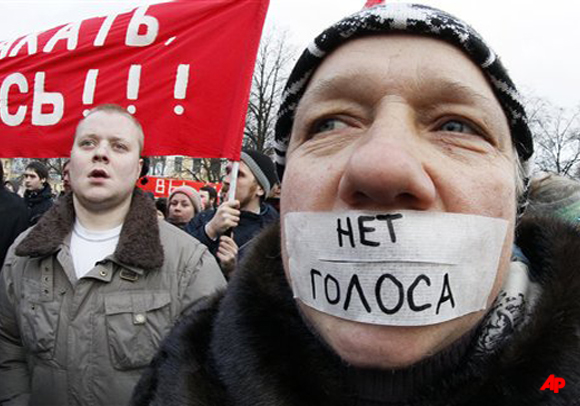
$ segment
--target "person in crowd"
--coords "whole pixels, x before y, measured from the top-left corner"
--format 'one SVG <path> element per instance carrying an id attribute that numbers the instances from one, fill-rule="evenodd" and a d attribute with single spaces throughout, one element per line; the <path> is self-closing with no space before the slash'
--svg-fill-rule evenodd
<path id="1" fill-rule="evenodd" d="M 170 194 L 168 198 L 168 206 L 167 210 L 168 214 L 167 221 L 176 226 L 182 229 L 185 229 L 186 225 L 193 219 L 195 215 L 201 212 L 202 208 L 200 196 L 197 190 L 189 186 L 184 185 L 174 189 Z"/>
<path id="2" fill-rule="evenodd" d="M 279 215 L 272 207 L 264 203 L 264 199 L 269 193 L 271 188 L 278 180 L 274 163 L 267 155 L 254 150 L 243 150 L 241 156 L 234 200 L 224 202 L 214 211 L 204 211 L 194 218 L 192 222 L 187 225 L 186 230 L 191 234 L 209 247 L 211 252 L 217 257 L 224 272 L 228 276 L 235 270 L 237 262 L 243 256 L 248 243 L 264 228 L 268 225 L 278 221 Z M 229 189 L 231 181 L 230 177 L 232 166 L 231 162 L 226 169 L 226 176 L 223 182 L 224 188 Z"/>
<path id="3" fill-rule="evenodd" d="M 258 237 L 223 297 L 183 320 L 171 333 L 134 392 L 132 405 L 334 405 L 509 406 L 572 405 L 580 399 L 580 241 L 574 228 L 547 218 L 522 217 L 533 141 L 518 91 L 496 55 L 472 28 L 454 16 L 427 6 L 389 2 L 361 10 L 325 30 L 300 56 L 287 82 L 276 124 L 277 165 L 282 174 L 281 229 L 272 229 Z M 511 259 L 514 240 L 530 264 Z"/>
<path id="4" fill-rule="evenodd" d="M 142 166 L 141 171 L 139 175 L 138 184 L 145 186 L 149 181 L 149 179 L 147 175 L 149 171 L 151 165 L 151 161 L 149 157 L 145 156 L 141 157 L 143 163 Z"/>
<path id="5" fill-rule="evenodd" d="M 107 104 L 95 107 L 77 125 L 69 165 L 72 192 L 58 201 L 35 226 L 24 233 L 14 242 L 7 255 L 0 280 L 0 405 L 126 405 L 142 370 L 147 366 L 164 336 L 177 319 L 203 299 L 226 287 L 226 282 L 214 258 L 205 246 L 177 228 L 157 218 L 154 203 L 135 187 L 141 168 L 140 152 L 143 148 L 144 136 L 140 123 L 121 106 Z"/>
<path id="6" fill-rule="evenodd" d="M 225 185 L 222 179 L 222 186 L 218 194 L 218 206 L 229 200 L 228 199 L 229 185 Z"/>
<path id="7" fill-rule="evenodd" d="M 216 189 L 207 185 L 200 188 L 199 192 L 201 200 L 202 207 L 202 211 L 211 210 L 215 210 L 217 207 L 217 199 L 218 195 Z"/>
<path id="8" fill-rule="evenodd" d="M 62 167 L 62 178 L 63 186 L 62 195 L 71 192 L 69 167 L 70 161 L 71 160 L 66 160 Z"/>
<path id="9" fill-rule="evenodd" d="M 29 211 L 29 225 L 35 225 L 42 216 L 53 204 L 53 198 L 51 186 L 48 182 L 48 170 L 45 165 L 38 161 L 32 161 L 26 166 L 24 174 L 24 187 L 25 185 L 24 199 Z"/>
<path id="10" fill-rule="evenodd" d="M 11 193 L 18 194 L 18 191 L 19 187 L 17 182 L 13 180 L 5 180 L 3 183 L 3 185 L 4 189 Z"/>
<path id="11" fill-rule="evenodd" d="M 0 250 L 0 267 L 1 267 L 9 247 L 20 233 L 24 231 L 28 226 L 28 212 L 25 204 L 22 198 L 12 191 L 10 191 L 5 187 L 3 166 L 0 160 Z"/>
<path id="12" fill-rule="evenodd" d="M 531 180 L 528 211 L 530 214 L 545 215 L 552 214 L 564 220 L 576 224 L 580 221 L 580 182 L 574 179 L 569 178 L 552 173 L 542 173 Z"/>
<path id="13" fill-rule="evenodd" d="M 62 188 L 58 194 L 58 199 L 62 198 L 64 196 L 71 191 L 70 183 L 69 168 L 70 161 L 68 159 L 63 163 L 62 168 L 61 174 L 62 184 Z"/>
<path id="14" fill-rule="evenodd" d="M 269 195 L 265 201 L 266 203 L 270 205 L 279 212 L 280 210 L 280 204 L 281 188 L 281 184 L 282 183 L 278 182 L 272 188 Z"/>
<path id="15" fill-rule="evenodd" d="M 167 198 L 161 197 L 162 198 L 157 198 L 155 201 L 155 206 L 157 211 L 157 215 L 159 219 L 164 219 L 166 218 L 167 208 Z"/>

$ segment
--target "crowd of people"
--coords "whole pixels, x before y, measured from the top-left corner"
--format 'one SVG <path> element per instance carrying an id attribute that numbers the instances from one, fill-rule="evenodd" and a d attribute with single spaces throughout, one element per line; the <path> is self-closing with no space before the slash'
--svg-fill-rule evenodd
<path id="1" fill-rule="evenodd" d="M 275 160 L 258 151 L 242 150 L 233 199 L 224 197 L 233 185 L 232 166 L 228 165 L 220 199 L 215 188 L 178 187 L 165 199 L 153 200 L 134 185 L 145 173 L 142 155 L 145 128 L 122 107 L 108 104 L 95 107 L 77 125 L 66 176 L 68 192 L 53 202 L 46 170 L 33 162 L 25 169 L 25 199 L 0 187 L 0 240 L 3 265 L 0 277 L 0 405 L 357 405 L 362 406 L 575 405 L 580 397 L 580 250 L 580 183 L 546 173 L 532 179 L 533 139 L 517 89 L 496 54 L 470 26 L 452 15 L 424 5 L 373 3 L 329 27 L 302 53 L 287 82 L 276 124 Z"/>
<path id="2" fill-rule="evenodd" d="M 154 199 L 158 217 L 176 226 L 204 243 L 218 260 L 222 270 L 228 278 L 243 255 L 248 244 L 263 228 L 279 219 L 276 187 L 280 185 L 274 164 L 270 157 L 258 151 L 246 150 L 241 153 L 238 188 L 234 199 L 230 203 L 224 194 L 222 204 L 218 204 L 218 193 L 212 186 L 206 185 L 197 190 L 189 186 L 181 186 L 173 189 L 167 198 L 155 198 L 151 193 L 145 194 Z M 24 188 L 23 199 L 19 199 L 17 183 L 13 180 L 3 180 L 3 190 L 6 195 L 6 213 L 13 212 L 19 215 L 6 217 L 6 230 L 13 229 L 11 233 L 5 233 L 2 248 L 4 254 L 18 235 L 27 228 L 34 225 L 53 204 L 59 198 L 71 191 L 69 173 L 69 160 L 63 164 L 62 176 L 62 193 L 58 196 L 54 195 L 49 182 L 48 169 L 44 164 L 38 161 L 33 161 L 28 164 L 22 177 Z M 230 186 L 231 164 L 227 166 L 221 189 L 226 193 Z M 142 167 L 139 177 L 146 179 L 147 169 Z M 23 217 L 28 219 L 26 226 L 11 226 L 22 223 Z M 26 212 L 18 209 L 14 207 L 27 207 Z"/>

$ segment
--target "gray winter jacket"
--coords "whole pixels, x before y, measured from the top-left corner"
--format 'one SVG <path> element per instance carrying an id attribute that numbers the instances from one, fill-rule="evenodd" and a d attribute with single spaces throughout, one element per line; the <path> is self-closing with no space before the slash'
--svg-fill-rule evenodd
<path id="1" fill-rule="evenodd" d="M 218 266 L 206 247 L 179 229 L 163 221 L 159 222 L 152 202 L 137 191 L 122 230 L 115 253 L 97 264 L 87 275 L 77 281 L 70 252 L 70 235 L 74 222 L 74 210 L 71 196 L 62 199 L 41 220 L 36 227 L 19 237 L 8 253 L 0 280 L 0 405 L 126 405 L 144 367 L 148 365 L 160 342 L 180 315 L 201 299 L 225 287 L 226 283 Z"/>

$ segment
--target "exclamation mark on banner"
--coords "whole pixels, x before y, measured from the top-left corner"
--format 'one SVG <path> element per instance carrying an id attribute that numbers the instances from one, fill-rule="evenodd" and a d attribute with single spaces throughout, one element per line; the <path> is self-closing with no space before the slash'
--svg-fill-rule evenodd
<path id="1" fill-rule="evenodd" d="M 131 65 L 129 72 L 127 86 L 127 99 L 132 100 L 137 100 L 139 91 L 141 71 L 141 65 Z M 133 105 L 128 105 L 127 110 L 129 113 L 134 114 L 136 111 L 136 107 Z"/>
<path id="2" fill-rule="evenodd" d="M 177 70 L 175 83 L 174 90 L 174 99 L 181 100 L 185 99 L 189 78 L 189 72 L 190 64 L 179 64 Z M 184 107 L 178 104 L 174 108 L 174 113 L 181 116 L 184 112 Z"/>
<path id="3" fill-rule="evenodd" d="M 82 103 L 85 105 L 89 105 L 94 103 L 94 95 L 96 86 L 96 82 L 99 70 L 97 69 L 90 69 L 87 73 L 85 80 L 83 93 L 82 98 Z M 90 109 L 85 109 L 83 112 L 83 116 L 87 115 Z"/>

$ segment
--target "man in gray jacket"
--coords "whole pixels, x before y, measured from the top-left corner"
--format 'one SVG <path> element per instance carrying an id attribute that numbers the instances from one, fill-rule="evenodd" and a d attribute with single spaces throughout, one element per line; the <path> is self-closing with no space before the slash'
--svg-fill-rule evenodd
<path id="1" fill-rule="evenodd" d="M 126 405 L 143 368 L 148 364 L 163 337 L 178 317 L 202 299 L 225 287 L 226 283 L 214 258 L 204 245 L 168 223 L 158 221 L 153 203 L 134 187 L 142 166 L 143 131 L 135 118 L 119 106 L 103 105 L 92 110 L 78 125 L 71 154 L 70 177 L 73 193 L 61 199 L 34 228 L 20 236 L 9 250 L 0 279 L 0 405 Z"/>

